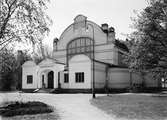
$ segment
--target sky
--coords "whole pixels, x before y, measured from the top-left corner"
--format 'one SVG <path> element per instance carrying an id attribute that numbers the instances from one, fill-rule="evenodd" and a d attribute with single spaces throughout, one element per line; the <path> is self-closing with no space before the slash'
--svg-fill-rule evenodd
<path id="1" fill-rule="evenodd" d="M 52 45 L 52 42 L 55 37 L 59 38 L 62 32 L 72 23 L 73 23 L 73 19 L 79 14 L 81 14 L 87 17 L 87 19 L 92 21 L 96 23 L 101 26 L 101 24 L 106 23 L 110 24 L 108 25 L 114 27 L 116 32 L 116 38 L 122 39 L 125 40 L 126 38 L 126 34 L 128 34 L 134 30 L 129 26 L 133 24 L 132 23 L 131 17 L 135 17 L 137 15 L 134 13 L 134 9 L 135 10 L 139 12 L 141 11 L 148 5 L 147 0 L 50 0 L 47 11 L 46 12 L 52 20 L 53 22 L 52 26 L 50 28 L 50 35 L 45 38 L 44 43 L 51 45 Z"/>
<path id="2" fill-rule="evenodd" d="M 148 0 L 50 0 L 50 3 L 48 4 L 48 8 L 46 12 L 52 20 L 53 22 L 52 26 L 50 26 L 50 32 L 48 36 L 46 36 L 43 42 L 45 44 L 51 48 L 52 48 L 53 39 L 56 37 L 59 38 L 61 34 L 69 25 L 73 23 L 73 19 L 78 15 L 81 14 L 87 17 L 88 20 L 92 21 L 101 26 L 101 24 L 106 23 L 108 23 L 109 27 L 111 26 L 115 28 L 116 36 L 117 40 L 118 39 L 126 40 L 126 34 L 130 34 L 133 30 L 130 26 L 133 23 L 131 19 L 137 15 L 133 12 L 135 11 L 139 12 L 143 10 L 147 5 L 148 7 Z M 20 46 L 24 47 L 21 45 L 20 45 Z"/>

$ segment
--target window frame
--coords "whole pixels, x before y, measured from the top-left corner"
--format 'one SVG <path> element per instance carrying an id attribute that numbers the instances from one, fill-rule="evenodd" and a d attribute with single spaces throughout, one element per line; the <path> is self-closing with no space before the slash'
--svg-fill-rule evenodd
<path id="1" fill-rule="evenodd" d="M 27 82 L 26 80 L 27 84 L 33 84 L 33 75 L 27 75 Z"/>
<path id="2" fill-rule="evenodd" d="M 85 79 L 84 74 L 84 72 L 75 72 L 75 82 L 78 83 L 84 83 L 85 80 L 83 79 Z"/>
<path id="3" fill-rule="evenodd" d="M 93 40 L 91 38 L 87 37 L 79 37 L 77 38 L 72 40 L 67 44 L 66 49 L 67 53 L 66 56 L 67 58 L 66 62 L 67 60 L 67 65 L 69 65 L 69 63 L 68 63 L 70 58 L 71 58 L 75 55 L 80 54 L 84 54 L 91 58 L 92 58 L 93 51 L 92 47 L 93 49 Z"/>
<path id="4" fill-rule="evenodd" d="M 69 83 L 69 74 L 68 73 L 64 73 L 64 83 Z"/>

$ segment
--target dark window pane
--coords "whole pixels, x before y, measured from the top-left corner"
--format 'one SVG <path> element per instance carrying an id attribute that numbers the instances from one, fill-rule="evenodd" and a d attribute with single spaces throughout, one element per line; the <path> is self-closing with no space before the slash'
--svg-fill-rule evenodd
<path id="1" fill-rule="evenodd" d="M 66 73 L 64 75 L 64 83 L 68 83 L 69 81 L 69 75 L 70 74 Z"/>
<path id="2" fill-rule="evenodd" d="M 33 76 L 31 75 L 27 75 L 27 84 L 32 84 L 33 82 Z"/>
<path id="3" fill-rule="evenodd" d="M 77 72 L 76 74 L 75 72 L 75 77 L 76 83 L 84 82 L 84 72 Z"/>
<path id="4" fill-rule="evenodd" d="M 81 80 L 83 81 L 80 82 L 84 82 L 84 72 L 82 72 L 81 76 L 82 76 Z"/>

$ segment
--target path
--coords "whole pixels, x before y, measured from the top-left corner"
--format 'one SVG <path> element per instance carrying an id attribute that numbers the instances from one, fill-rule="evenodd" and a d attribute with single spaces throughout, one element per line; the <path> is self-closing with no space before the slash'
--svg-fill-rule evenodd
<path id="1" fill-rule="evenodd" d="M 20 99 L 23 101 L 32 100 L 36 100 L 44 102 L 53 106 L 56 108 L 61 118 L 61 120 L 114 120 L 114 117 L 112 118 L 101 110 L 91 105 L 89 100 L 90 100 L 92 96 L 89 94 L 53 94 L 35 93 L 32 94 L 28 93 L 24 94 L 16 93 L 4 93 L 6 94 L 0 93 L 0 102 L 5 101 L 15 100 Z"/>

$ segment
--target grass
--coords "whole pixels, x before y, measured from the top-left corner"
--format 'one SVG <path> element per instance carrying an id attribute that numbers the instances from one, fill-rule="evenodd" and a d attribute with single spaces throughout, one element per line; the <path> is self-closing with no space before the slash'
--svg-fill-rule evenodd
<path id="1" fill-rule="evenodd" d="M 116 95 L 101 97 L 97 97 L 97 98 L 92 100 L 91 103 L 101 109 L 105 111 L 110 115 L 113 116 L 113 114 L 116 118 L 117 119 L 127 119 L 144 120 L 148 119 L 157 120 L 167 119 L 167 97 L 164 96 L 164 97 L 138 94 L 130 94 L 128 95 Z"/>
<path id="2" fill-rule="evenodd" d="M 36 101 L 27 102 L 23 102 L 15 101 L 17 102 L 12 102 L 4 103 L 4 106 L 2 107 L 0 107 L 0 115 L 5 117 L 9 117 L 19 115 L 29 115 L 38 114 L 45 113 L 49 113 L 53 112 L 53 108 L 50 106 L 44 103 Z"/>

